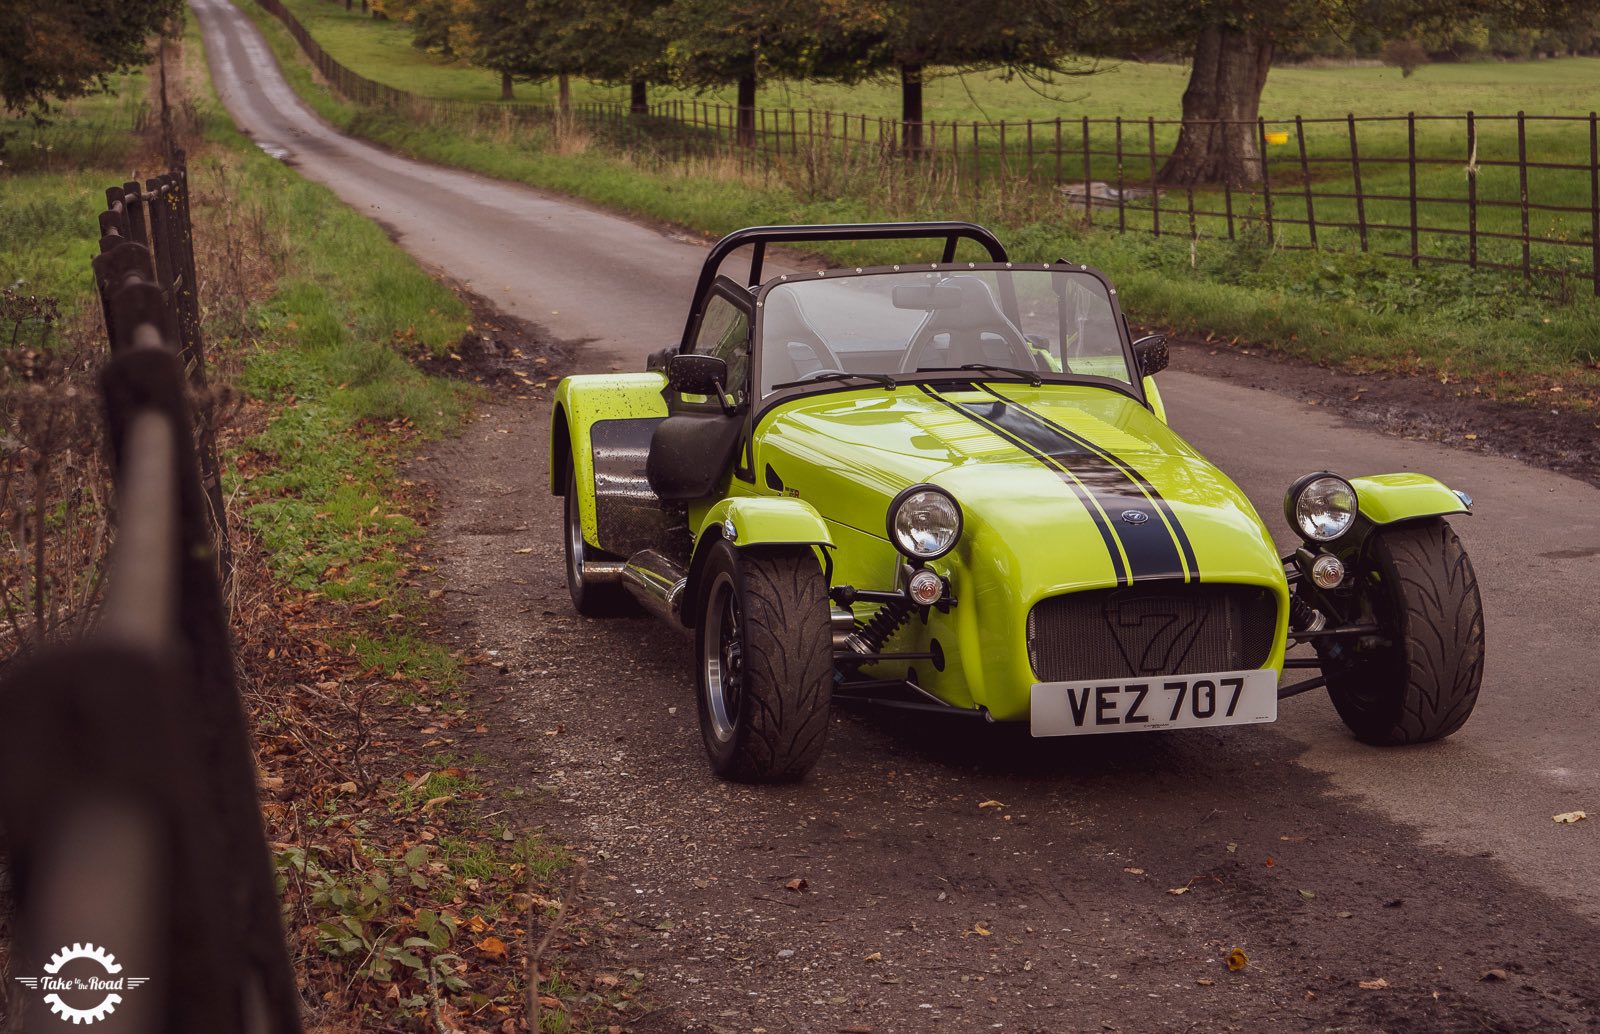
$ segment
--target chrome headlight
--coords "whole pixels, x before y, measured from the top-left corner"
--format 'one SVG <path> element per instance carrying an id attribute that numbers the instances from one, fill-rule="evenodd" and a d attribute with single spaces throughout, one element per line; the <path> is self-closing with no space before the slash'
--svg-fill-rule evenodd
<path id="1" fill-rule="evenodd" d="M 948 553 L 959 539 L 962 529 L 961 509 L 952 496 L 943 490 L 929 485 L 917 485 L 903 491 L 891 502 L 887 516 L 889 537 L 900 551 L 913 559 L 930 560 Z"/>
<path id="2" fill-rule="evenodd" d="M 1319 542 L 1332 541 L 1346 534 L 1354 524 L 1358 511 L 1357 497 L 1353 486 L 1343 478 L 1330 472 L 1318 472 L 1301 477 L 1290 488 L 1285 499 L 1285 514 L 1289 524 L 1307 540 Z"/>

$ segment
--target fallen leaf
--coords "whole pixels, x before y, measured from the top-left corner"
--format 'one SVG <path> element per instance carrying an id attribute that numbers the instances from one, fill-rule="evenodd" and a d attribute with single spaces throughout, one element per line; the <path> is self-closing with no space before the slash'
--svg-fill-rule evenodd
<path id="1" fill-rule="evenodd" d="M 1298 892 L 1303 899 L 1310 900 L 1315 898 L 1316 896 L 1314 892 L 1306 889 L 1300 889 Z"/>
<path id="2" fill-rule="evenodd" d="M 1214 986 L 1215 981 L 1211 978 L 1203 977 L 1197 979 L 1196 982 L 1197 986 L 1206 987 Z"/>
<path id="3" fill-rule="evenodd" d="M 803 878 L 795 878 L 786 882 L 784 886 L 786 890 L 796 892 L 804 891 L 809 885 L 807 880 Z"/>
<path id="4" fill-rule="evenodd" d="M 1304 842 L 1305 838 L 1304 836 L 1296 835 L 1281 835 L 1279 838 L 1280 841 L 1285 842 L 1297 843 Z"/>
<path id="5" fill-rule="evenodd" d="M 1179 887 L 1169 888 L 1167 892 L 1170 895 L 1182 895 L 1188 892 L 1191 888 L 1188 886 L 1181 886 Z"/>
<path id="6" fill-rule="evenodd" d="M 475 934 L 485 933 L 490 927 L 481 916 L 475 916 L 469 918 L 464 924 L 468 931 Z"/>
<path id="7" fill-rule="evenodd" d="M 1478 439 L 1478 435 L 1475 433 L 1468 433 L 1463 436 L 1465 440 L 1474 441 Z"/>
<path id="8" fill-rule="evenodd" d="M 1587 819 L 1586 812 L 1579 810 L 1553 815 L 1553 821 L 1559 824 L 1572 824 Z"/>
<path id="9" fill-rule="evenodd" d="M 516 554 L 530 554 L 534 551 L 532 547 L 517 548 L 513 552 Z"/>
<path id="10" fill-rule="evenodd" d="M 1270 867 L 1275 867 L 1276 863 L 1274 857 L 1268 855 L 1264 863 L 1265 867 L 1272 868 Z"/>
<path id="11" fill-rule="evenodd" d="M 502 959 L 507 957 L 508 949 L 504 941 L 491 935 L 474 944 L 477 949 L 484 954 L 493 958 Z"/>
<path id="12" fill-rule="evenodd" d="M 1145 869 L 1134 867 L 1124 867 L 1122 871 L 1128 874 L 1138 876 L 1145 875 Z"/>
<path id="13" fill-rule="evenodd" d="M 987 928 L 980 922 L 975 924 L 970 933 L 974 933 L 982 937 L 988 937 L 992 935 L 992 931 Z"/>
<path id="14" fill-rule="evenodd" d="M 1231 842 L 1226 845 L 1226 851 L 1230 854 L 1236 854 L 1238 846 L 1237 843 Z"/>
<path id="15" fill-rule="evenodd" d="M 562 1003 L 556 998 L 552 996 L 541 993 L 538 997 L 538 1001 L 541 1006 L 545 1008 L 559 1009 L 562 1008 Z"/>
<path id="16" fill-rule="evenodd" d="M 1508 979 L 1507 972 L 1503 969 L 1495 968 L 1486 971 L 1479 978 L 1480 981 L 1504 981 Z"/>
<path id="17" fill-rule="evenodd" d="M 1390 986 L 1386 979 L 1382 978 L 1378 978 L 1371 980 L 1359 981 L 1359 988 L 1370 990 L 1384 989 Z"/>
<path id="18" fill-rule="evenodd" d="M 978 806 L 980 809 L 989 808 L 1002 808 L 1006 806 L 1003 803 L 993 799 L 980 802 Z"/>
<path id="19" fill-rule="evenodd" d="M 1226 966 L 1230 972 L 1237 972 L 1245 968 L 1249 962 L 1249 958 L 1242 948 L 1234 947 L 1225 957 Z"/>
<path id="20" fill-rule="evenodd" d="M 882 955 L 880 951 L 876 951 L 863 958 L 863 961 L 882 961 Z"/>

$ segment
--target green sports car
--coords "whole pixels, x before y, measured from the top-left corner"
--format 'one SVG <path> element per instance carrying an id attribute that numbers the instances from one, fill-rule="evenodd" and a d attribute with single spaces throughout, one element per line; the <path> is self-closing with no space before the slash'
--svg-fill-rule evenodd
<path id="1" fill-rule="evenodd" d="M 992 233 L 968 222 L 746 228 L 719 241 L 706 257 L 680 344 L 653 355 L 642 373 L 566 377 L 557 389 L 551 440 L 551 489 L 563 497 L 567 579 L 577 610 L 593 617 L 643 608 L 695 640 L 700 728 L 715 772 L 744 782 L 800 778 L 819 759 L 835 700 L 924 709 L 1028 725 L 1039 738 L 1273 722 L 1280 699 L 1321 686 L 1356 737 L 1375 744 L 1414 743 L 1451 734 L 1469 718 L 1482 679 L 1483 615 L 1471 563 L 1445 517 L 1470 512 L 1470 498 L 1424 475 L 1309 473 L 1287 488 L 1286 517 L 1304 544 L 1282 556 L 1254 508 L 1231 480 L 1169 427 L 1154 376 L 1168 363 L 1161 338 L 1133 339 L 1108 279 L 1083 264 L 1013 263 Z M 937 261 L 908 254 L 901 264 L 762 276 L 767 245 L 846 240 L 904 240 L 908 253 L 936 244 Z M 747 277 L 731 279 L 723 265 L 748 249 Z M 1319 668 L 1316 677 L 1279 687 L 1289 668 Z M 962 241 L 987 260 L 957 261 Z"/>

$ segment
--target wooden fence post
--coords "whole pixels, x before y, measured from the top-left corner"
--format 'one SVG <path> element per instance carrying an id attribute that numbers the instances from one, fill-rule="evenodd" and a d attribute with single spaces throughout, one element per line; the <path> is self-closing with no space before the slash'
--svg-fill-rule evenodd
<path id="1" fill-rule="evenodd" d="M 1086 223 L 1093 224 L 1092 195 L 1092 170 L 1091 147 L 1089 118 L 1086 114 L 1082 120 L 1083 175 L 1084 179 L 1084 214 Z"/>
<path id="2" fill-rule="evenodd" d="M 1590 157 L 1592 271 L 1595 295 L 1600 298 L 1600 115 L 1592 111 L 1589 116 Z"/>
<path id="3" fill-rule="evenodd" d="M 1531 277 L 1530 220 L 1529 203 L 1528 172 L 1526 148 L 1526 132 L 1525 113 L 1519 110 L 1517 114 L 1519 185 L 1522 246 L 1522 268 L 1525 281 Z"/>
<path id="4" fill-rule="evenodd" d="M 1118 216 L 1118 232 L 1126 232 L 1126 218 L 1124 188 L 1123 118 L 1119 115 L 1115 117 L 1115 152 Z"/>
<path id="5" fill-rule="evenodd" d="M 1361 250 L 1365 253 L 1368 249 L 1368 238 L 1357 134 L 1356 119 L 1353 113 L 1347 113 L 1347 119 L 1354 193 L 1357 212 L 1357 221 Z"/>
<path id="6" fill-rule="evenodd" d="M 1147 121 L 1148 133 L 1149 168 L 1149 179 L 1151 195 L 1152 228 L 1154 236 L 1159 237 L 1161 233 L 1160 222 L 1159 189 L 1157 176 L 1158 172 L 1156 160 L 1154 117 L 1150 116 Z"/>
<path id="7" fill-rule="evenodd" d="M 1416 119 L 1415 112 L 1408 112 L 1407 119 L 1409 221 L 1410 261 L 1413 268 L 1417 268 L 1419 263 L 1418 193 L 1416 151 Z"/>
<path id="8" fill-rule="evenodd" d="M 1265 222 L 1269 245 L 1275 245 L 1276 241 L 1269 166 L 1264 118 L 1258 117 L 1258 144 L 1260 151 Z"/>
<path id="9" fill-rule="evenodd" d="M 1303 187 L 1307 226 L 1310 244 L 1313 249 L 1318 248 L 1318 240 L 1307 148 L 1302 117 L 1296 114 L 1295 122 Z"/>
<path id="10" fill-rule="evenodd" d="M 1469 110 L 1466 116 L 1466 122 L 1468 217 L 1469 267 L 1476 270 L 1478 263 L 1477 174 L 1476 152 L 1477 144 L 1477 135 L 1474 112 Z"/>
<path id="11" fill-rule="evenodd" d="M 1055 163 L 1054 182 L 1057 187 L 1061 186 L 1062 178 L 1062 119 L 1058 116 L 1055 120 Z"/>

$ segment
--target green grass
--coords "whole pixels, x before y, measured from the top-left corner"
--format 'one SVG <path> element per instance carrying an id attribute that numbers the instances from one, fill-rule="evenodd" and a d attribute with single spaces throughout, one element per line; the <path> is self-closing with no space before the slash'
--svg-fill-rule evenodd
<path id="1" fill-rule="evenodd" d="M 1039 124 L 1009 126 L 1002 161 L 999 132 L 986 125 L 979 134 L 985 154 L 974 164 L 968 127 L 959 133 L 966 157 L 953 163 L 967 190 L 974 181 L 1031 175 L 1037 184 L 1098 180 L 1143 185 L 1176 140 L 1177 127 L 1142 124 L 1126 126 L 1119 149 L 1116 127 L 1102 122 L 1089 125 L 1090 159 L 1083 158 L 1083 118 L 1178 119 L 1188 68 L 1172 64 L 1106 61 L 1081 65 L 1096 72 L 1043 84 L 988 73 L 936 75 L 927 88 L 926 117 L 934 121 L 1038 120 Z M 1418 123 L 1418 195 L 1450 202 L 1423 202 L 1417 213 L 1420 226 L 1465 231 L 1469 220 L 1465 112 L 1487 115 L 1585 116 L 1600 106 L 1600 57 L 1534 61 L 1428 65 L 1409 78 L 1390 67 L 1278 68 L 1269 77 L 1261 112 L 1270 121 L 1438 113 L 1458 120 Z M 463 62 L 443 59 L 411 47 L 409 28 L 396 22 L 379 22 L 320 0 L 286 0 L 333 57 L 364 76 L 431 98 L 491 102 L 499 99 L 499 76 Z M 898 84 L 880 80 L 854 85 L 777 81 L 762 84 L 757 103 L 763 107 L 851 113 L 894 120 L 899 112 Z M 1367 122 L 1358 127 L 1363 194 L 1409 196 L 1408 129 L 1403 121 Z M 1291 133 L 1288 144 L 1268 146 L 1277 239 L 1288 245 L 1308 245 L 1307 209 L 1293 121 L 1268 126 Z M 1346 123 L 1309 121 L 1304 128 L 1313 189 L 1324 194 L 1351 194 L 1355 171 Z M 1521 235 L 1521 181 L 1516 168 L 1480 165 L 1477 179 L 1479 232 Z M 1584 165 L 1590 152 L 1587 122 L 1529 122 L 1525 130 L 1526 151 L 1532 160 Z M 1528 196 L 1533 203 L 1582 208 L 1591 202 L 1591 176 L 1587 171 L 1532 168 L 1528 175 Z M 1190 198 L 1173 191 L 1160 218 L 1140 202 L 1121 216 L 1129 227 L 1188 235 Z M 1532 236 L 1586 244 L 1592 229 L 1588 215 L 1533 210 L 1528 221 Z M 1515 161 L 1519 144 L 1514 120 L 1479 121 L 1477 161 Z M 1534 244 L 1531 264 L 1581 275 L 1594 268 L 1592 247 Z M 1232 201 L 1240 219 L 1199 215 L 1194 226 L 1202 236 L 1235 237 L 1246 219 L 1263 219 L 1264 200 L 1242 195 Z M 1325 197 L 1311 201 L 1318 223 L 1355 224 L 1361 214 L 1349 198 Z M 1363 215 L 1370 224 L 1409 227 L 1408 202 L 1370 200 Z M 1478 242 L 1478 261 L 1520 265 L 1521 243 L 1483 235 Z M 1463 236 L 1423 233 L 1420 254 L 1465 259 L 1470 249 Z M 731 89 L 702 92 L 656 87 L 651 100 L 733 104 Z M 626 87 L 575 82 L 574 100 L 626 103 Z M 1374 252 L 1409 254 L 1409 232 L 1373 229 L 1367 242 Z M 825 129 L 841 133 L 840 120 L 801 114 L 783 148 Z M 1323 227 L 1317 243 L 1332 250 L 1360 250 L 1357 233 Z M 554 103 L 553 83 L 519 84 L 517 100 Z M 1217 191 L 1201 190 L 1192 203 L 1200 212 L 1225 213 L 1228 203 Z M 948 149 L 951 130 L 934 126 L 930 136 Z M 1056 118 L 1063 119 L 1060 163 L 1056 159 Z M 1096 219 L 1116 221 L 1116 213 L 1094 211 Z M 866 136 L 875 139 L 880 127 L 869 123 Z"/>
<path id="2" fill-rule="evenodd" d="M 144 75 L 132 74 L 113 77 L 113 93 L 78 99 L 64 106 L 47 125 L 39 126 L 24 118 L 0 123 L 0 243 L 0 287 L 14 286 L 22 293 L 54 297 L 66 308 L 82 303 L 94 293 L 89 261 L 97 252 L 98 230 L 94 214 L 104 207 L 104 188 L 134 176 L 145 177 L 161 170 L 136 167 L 145 151 L 140 135 L 150 120 Z"/>
<path id="3" fill-rule="evenodd" d="M 419 123 L 347 105 L 315 85 L 298 49 L 275 19 L 260 14 L 249 0 L 238 0 L 263 28 L 295 88 L 329 120 L 349 131 L 419 157 L 581 197 L 621 211 L 673 223 L 713 236 L 749 224 L 865 220 L 888 217 L 973 218 L 997 228 L 1021 260 L 1066 258 L 1098 265 L 1117 280 L 1129 317 L 1143 323 L 1236 337 L 1317 362 L 1477 380 L 1495 394 L 1522 395 L 1565 379 L 1570 400 L 1572 383 L 1600 383 L 1600 305 L 1584 295 L 1588 284 L 1570 281 L 1557 301 L 1530 295 L 1519 278 L 1426 264 L 1420 269 L 1362 254 L 1292 252 L 1268 246 L 1258 227 L 1240 226 L 1239 240 L 1190 242 L 1183 237 L 1107 233 L 1033 204 L 992 195 L 924 203 L 901 196 L 891 201 L 873 185 L 850 180 L 816 183 L 774 174 L 765 181 L 714 163 L 689 172 L 671 162 L 654 167 L 598 145 L 557 147 L 546 131 Z M 834 260 L 860 262 L 899 258 L 884 244 L 829 248 Z M 1560 71 L 1558 62 L 1524 67 Z"/>
<path id="4" fill-rule="evenodd" d="M 456 428 L 470 407 L 471 393 L 453 382 L 421 373 L 406 356 L 419 349 L 445 353 L 464 334 L 471 314 L 460 299 L 428 275 L 372 222 L 254 147 L 220 112 L 210 88 L 200 104 L 206 142 L 191 159 L 191 181 L 200 193 L 225 184 L 234 197 L 247 200 L 265 236 L 282 243 L 284 262 L 270 295 L 251 307 L 239 388 L 270 415 L 263 430 L 240 443 L 228 468 L 228 491 L 260 541 L 273 574 L 291 588 L 364 609 L 349 611 L 369 626 L 339 644 L 365 665 L 449 688 L 458 675 L 454 658 L 420 634 L 414 620 L 425 608 L 406 584 L 423 529 L 408 508 L 399 470 L 418 442 Z M 185 58 L 199 82 L 205 82 L 202 43 L 190 20 Z"/>
<path id="5" fill-rule="evenodd" d="M 1513 112 L 1518 108 L 1538 114 L 1586 114 L 1600 104 L 1600 58 L 1569 58 L 1518 63 L 1484 62 L 1425 66 L 1408 79 L 1391 67 L 1276 68 L 1270 75 L 1262 103 L 1266 117 L 1341 117 L 1351 111 L 1366 115 L 1393 115 L 1408 112 Z M 1187 77 L 1186 65 L 1105 61 L 1081 64 L 1097 74 L 1063 77 L 1044 85 L 988 74 L 939 74 L 926 87 L 925 109 L 928 119 L 986 120 L 1097 116 L 1177 118 Z M 410 27 L 396 21 L 379 21 L 326 0 L 286 0 L 286 4 L 333 57 L 363 76 L 424 96 L 458 100 L 497 101 L 500 76 L 464 62 L 446 59 L 411 47 Z M 895 118 L 899 112 L 898 84 L 886 79 L 851 85 L 776 80 L 760 84 L 758 103 L 762 107 L 826 110 Z M 626 103 L 628 87 L 573 81 L 574 100 Z M 696 99 L 732 104 L 732 88 L 703 92 L 655 87 L 651 100 Z M 555 101 L 553 82 L 517 84 L 518 101 Z"/>

